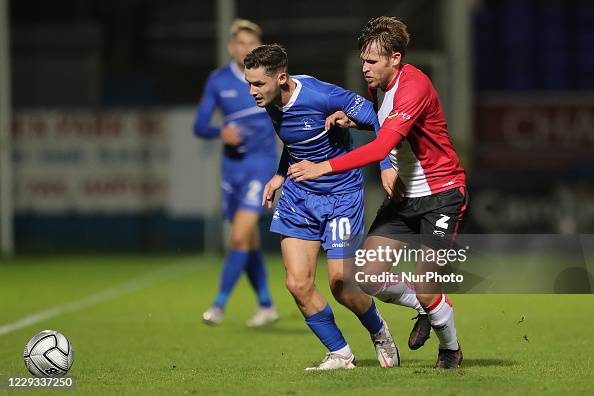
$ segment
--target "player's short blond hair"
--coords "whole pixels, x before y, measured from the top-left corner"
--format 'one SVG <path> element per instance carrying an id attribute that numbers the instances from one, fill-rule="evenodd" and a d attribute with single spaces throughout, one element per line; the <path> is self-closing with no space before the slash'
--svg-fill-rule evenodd
<path id="1" fill-rule="evenodd" d="M 246 31 L 250 33 L 255 34 L 260 40 L 262 37 L 262 30 L 259 25 L 249 20 L 245 19 L 235 19 L 231 25 L 230 30 L 230 34 L 231 38 L 235 38 L 237 34 L 241 31 Z"/>
<path id="2" fill-rule="evenodd" d="M 375 42 L 379 48 L 380 54 L 388 57 L 397 52 L 404 58 L 410 41 L 410 36 L 405 23 L 395 17 L 381 16 L 370 20 L 362 30 L 358 39 L 358 44 L 361 54 L 365 52 L 371 43 Z"/>

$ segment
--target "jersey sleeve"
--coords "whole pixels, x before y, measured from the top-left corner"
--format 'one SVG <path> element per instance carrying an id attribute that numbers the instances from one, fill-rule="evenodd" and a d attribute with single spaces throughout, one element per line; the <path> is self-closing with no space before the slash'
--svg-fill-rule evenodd
<path id="1" fill-rule="evenodd" d="M 327 109 L 327 114 L 330 115 L 339 110 L 344 111 L 348 117 L 360 124 L 369 126 L 373 126 L 376 131 L 379 129 L 379 123 L 372 103 L 361 96 L 337 86 L 332 85 L 328 96 Z"/>
<path id="2" fill-rule="evenodd" d="M 344 155 L 329 160 L 330 165 L 335 173 L 362 167 L 374 162 L 378 162 L 383 158 L 407 136 L 415 122 L 426 111 L 430 98 L 430 82 L 422 80 L 403 80 L 398 88 L 398 95 L 394 100 L 393 109 L 383 123 L 375 140 Z"/>
<path id="3" fill-rule="evenodd" d="M 354 93 L 334 85 L 329 95 L 328 106 L 329 115 L 339 110 L 344 111 L 349 118 L 355 121 L 359 124 L 372 126 L 377 133 L 379 130 L 379 123 L 373 103 Z M 392 167 L 388 155 L 380 162 L 380 169 L 382 170 Z"/>
<path id="4" fill-rule="evenodd" d="M 333 158 L 328 161 L 332 169 L 332 173 L 339 173 L 354 169 L 363 167 L 372 163 L 382 161 L 389 153 L 403 138 L 400 134 L 381 128 L 375 140 L 348 153 L 338 157 Z"/>
<path id="5" fill-rule="evenodd" d="M 423 80 L 407 80 L 401 82 L 394 100 L 393 108 L 382 124 L 381 129 L 389 130 L 406 137 L 419 117 L 425 113 L 430 99 L 430 82 Z"/>
<path id="6" fill-rule="evenodd" d="M 205 86 L 202 97 L 197 109 L 193 127 L 194 134 L 198 137 L 207 138 L 214 138 L 220 135 L 221 127 L 210 126 L 210 121 L 217 105 L 216 98 L 217 94 L 212 74 L 208 79 Z"/>

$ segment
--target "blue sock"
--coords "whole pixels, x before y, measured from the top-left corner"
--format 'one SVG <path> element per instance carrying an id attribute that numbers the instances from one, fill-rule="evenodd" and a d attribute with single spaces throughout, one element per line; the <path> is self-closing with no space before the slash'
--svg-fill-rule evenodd
<path id="1" fill-rule="evenodd" d="M 328 303 L 323 310 L 315 314 L 305 318 L 306 323 L 330 352 L 336 351 L 346 346 L 347 344 L 341 332 L 336 324 L 332 309 Z"/>
<path id="2" fill-rule="evenodd" d="M 369 332 L 371 334 L 375 334 L 380 331 L 383 326 L 383 321 L 376 307 L 373 298 L 372 301 L 371 306 L 368 311 L 361 315 L 357 315 L 360 321 L 363 325 Z"/>
<path id="3" fill-rule="evenodd" d="M 244 251 L 231 250 L 226 257 L 222 270 L 220 284 L 218 293 L 214 302 L 215 305 L 223 309 L 230 295 L 230 294 L 244 270 L 248 259 L 248 252 Z"/>
<path id="4" fill-rule="evenodd" d="M 248 263 L 247 261 L 246 270 L 249 280 L 257 294 L 259 305 L 262 307 L 271 307 L 272 304 L 270 292 L 268 286 L 266 269 L 263 257 L 259 250 L 249 251 Z"/>

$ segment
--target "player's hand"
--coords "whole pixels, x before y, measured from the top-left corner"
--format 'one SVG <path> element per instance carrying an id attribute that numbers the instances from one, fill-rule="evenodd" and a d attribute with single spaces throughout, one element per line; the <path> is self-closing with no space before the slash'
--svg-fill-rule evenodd
<path id="1" fill-rule="evenodd" d="M 273 176 L 265 186 L 263 190 L 262 201 L 261 205 L 263 206 L 267 203 L 268 208 L 272 208 L 273 203 L 276 191 L 282 186 L 285 180 L 285 177 L 277 174 L 277 175 Z"/>
<path id="2" fill-rule="evenodd" d="M 332 169 L 328 161 L 326 161 L 319 163 L 315 163 L 305 160 L 292 165 L 288 169 L 288 176 L 295 181 L 298 182 L 306 180 L 313 180 L 331 172 Z"/>
<path id="3" fill-rule="evenodd" d="M 397 196 L 398 197 L 404 196 L 404 192 L 403 188 L 402 183 L 399 183 L 398 174 L 394 168 L 388 168 L 381 171 L 381 178 L 382 184 L 390 199 L 392 199 Z"/>
<path id="4" fill-rule="evenodd" d="M 241 144 L 242 140 L 240 134 L 240 130 L 237 126 L 232 124 L 228 124 L 223 127 L 221 131 L 221 139 L 225 144 L 233 146 L 237 146 Z"/>
<path id="5" fill-rule="evenodd" d="M 337 111 L 331 115 L 326 118 L 325 125 L 325 130 L 329 130 L 332 126 L 337 125 L 342 128 L 357 128 L 357 124 L 353 121 L 342 111 Z"/>

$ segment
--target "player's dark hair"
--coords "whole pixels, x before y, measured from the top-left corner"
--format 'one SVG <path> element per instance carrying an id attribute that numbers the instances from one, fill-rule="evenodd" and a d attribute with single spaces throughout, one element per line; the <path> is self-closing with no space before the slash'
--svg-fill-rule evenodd
<path id="1" fill-rule="evenodd" d="M 252 69 L 263 67 L 268 75 L 272 75 L 281 71 L 288 72 L 288 57 L 285 49 L 280 44 L 270 44 L 268 45 L 263 45 L 256 48 L 246 55 L 244 62 L 245 68 Z"/>
<path id="2" fill-rule="evenodd" d="M 398 51 L 404 58 L 410 39 L 410 35 L 407 30 L 407 25 L 395 17 L 382 16 L 369 20 L 362 30 L 358 38 L 358 45 L 359 49 L 362 53 L 367 50 L 370 44 L 376 42 L 381 55 L 389 56 Z"/>

